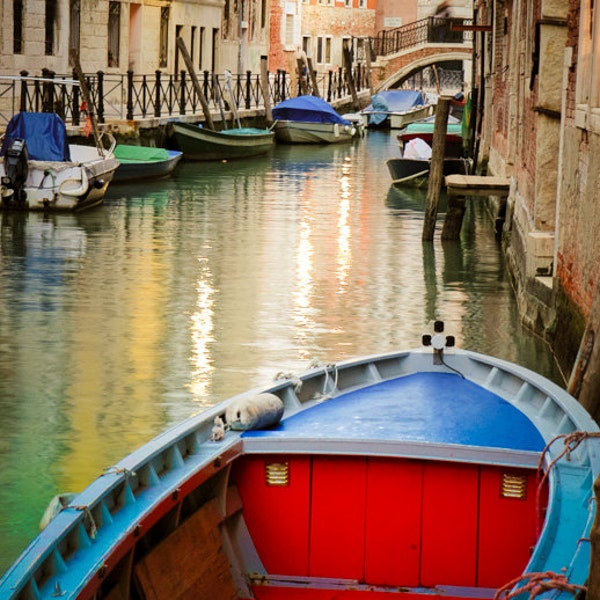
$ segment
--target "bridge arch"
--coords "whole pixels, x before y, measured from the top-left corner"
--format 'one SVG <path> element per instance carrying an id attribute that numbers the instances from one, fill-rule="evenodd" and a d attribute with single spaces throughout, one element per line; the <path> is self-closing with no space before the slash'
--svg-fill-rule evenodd
<path id="1" fill-rule="evenodd" d="M 472 60 L 472 52 L 465 49 L 427 52 L 423 53 L 423 49 L 416 49 L 411 52 L 405 52 L 398 56 L 389 58 L 386 65 L 381 65 L 385 73 L 394 72 L 376 85 L 374 90 L 377 92 L 386 89 L 397 87 L 405 80 L 426 67 L 445 62 L 456 61 L 468 61 Z"/>

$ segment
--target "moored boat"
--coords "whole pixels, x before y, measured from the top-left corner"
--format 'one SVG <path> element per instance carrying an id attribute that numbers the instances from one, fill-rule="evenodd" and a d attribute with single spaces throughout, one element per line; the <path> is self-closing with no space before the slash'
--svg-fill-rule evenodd
<path id="1" fill-rule="evenodd" d="M 386 164 L 392 180 L 392 184 L 396 187 L 412 187 L 419 188 L 426 187 L 428 183 L 431 166 L 431 159 L 417 159 L 401 157 L 387 159 Z M 469 174 L 471 163 L 468 159 L 462 158 L 446 157 L 443 161 L 443 175 L 463 174 L 464 175 Z"/>
<path id="2" fill-rule="evenodd" d="M 430 116 L 435 111 L 435 104 L 430 101 L 425 93 L 416 90 L 402 89 L 390 89 L 379 92 L 372 97 L 370 105 L 361 111 L 365 120 L 365 125 L 370 128 L 387 128 L 398 129 L 404 127 L 410 123 Z"/>
<path id="3" fill-rule="evenodd" d="M 427 119 L 422 121 L 417 121 L 409 124 L 400 130 L 397 135 L 401 153 L 403 153 L 405 145 L 412 140 L 418 138 L 422 140 L 431 146 L 433 141 L 434 125 L 434 120 Z M 459 157 L 463 155 L 463 139 L 462 134 L 463 126 L 456 118 L 449 117 L 447 125 L 445 141 L 445 156 L 450 157 Z"/>
<path id="4" fill-rule="evenodd" d="M 103 133 L 112 141 L 108 150 L 101 146 L 101 140 L 94 146 L 68 143 L 66 125 L 56 113 L 43 113 L 21 112 L 12 117 L 7 127 L 0 150 L 1 207 L 5 209 L 39 211 L 70 211 L 81 210 L 101 204 L 107 189 L 119 164 L 113 153 L 115 142 L 109 134 Z"/>
<path id="5" fill-rule="evenodd" d="M 284 100 L 273 108 L 272 114 L 275 121 L 273 128 L 278 142 L 303 144 L 312 143 L 317 144 L 346 142 L 350 141 L 359 134 L 359 128 L 339 114 L 332 106 L 322 99 L 314 96 L 306 95 Z"/>
<path id="6" fill-rule="evenodd" d="M 174 137 L 178 146 L 183 153 L 185 159 L 196 160 L 223 160 L 247 158 L 268 153 L 273 148 L 275 139 L 274 133 L 270 130 L 255 128 L 236 128 L 219 131 L 215 131 L 201 126 L 175 121 L 171 123 Z"/>
<path id="7" fill-rule="evenodd" d="M 518 591 L 534 574 L 550 580 L 539 598 L 555 598 L 553 585 L 584 586 L 590 566 L 590 529 L 594 515 L 593 483 L 600 470 L 600 430 L 580 404 L 557 385 L 528 370 L 501 360 L 454 348 L 454 341 L 437 321 L 420 350 L 390 353 L 315 367 L 297 376 L 283 376 L 267 386 L 236 396 L 170 429 L 112 467 L 62 509 L 0 579 L 0 596 L 5 600 L 150 598 L 341 599 L 397 597 L 426 600 L 434 596 L 453 600 L 493 598 L 496 590 Z"/>
<path id="8" fill-rule="evenodd" d="M 171 175 L 183 155 L 181 151 L 123 144 L 117 144 L 114 151 L 115 157 L 119 161 L 119 166 L 115 172 L 113 182 L 120 182 L 162 178 Z"/>

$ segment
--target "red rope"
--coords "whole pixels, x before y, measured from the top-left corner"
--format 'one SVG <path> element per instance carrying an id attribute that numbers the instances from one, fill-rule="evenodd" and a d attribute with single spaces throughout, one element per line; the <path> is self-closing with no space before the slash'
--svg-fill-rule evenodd
<path id="1" fill-rule="evenodd" d="M 581 442 L 590 437 L 600 437 L 600 432 L 575 431 L 568 434 L 561 434 L 556 436 L 547 443 L 540 456 L 537 472 L 538 482 L 536 501 L 537 505 L 537 521 L 536 525 L 538 538 L 540 533 L 541 517 L 542 508 L 541 503 L 542 489 L 548 478 L 551 469 L 562 457 L 566 456 L 569 461 L 571 453 L 579 446 Z M 564 446 L 562 450 L 549 464 L 545 472 L 543 470 L 543 462 L 546 454 L 554 443 L 559 439 L 563 439 Z"/>
<path id="2" fill-rule="evenodd" d="M 493 600 L 509 600 L 518 596 L 523 593 L 528 593 L 530 599 L 534 598 L 542 593 L 552 589 L 556 589 L 568 592 L 574 595 L 580 591 L 588 591 L 585 586 L 570 583 L 565 575 L 558 574 L 551 571 L 536 573 L 526 573 L 508 583 L 497 591 Z M 523 582 L 527 582 L 522 585 L 513 590 L 516 585 Z"/>

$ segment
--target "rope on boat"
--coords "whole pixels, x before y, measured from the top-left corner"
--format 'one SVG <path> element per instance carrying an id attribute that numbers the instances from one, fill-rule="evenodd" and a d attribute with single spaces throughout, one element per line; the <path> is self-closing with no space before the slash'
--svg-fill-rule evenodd
<path id="1" fill-rule="evenodd" d="M 297 392 L 301 389 L 302 385 L 302 381 L 296 374 L 290 373 L 279 372 L 274 376 L 274 381 L 285 379 L 284 380 L 290 380 L 294 387 L 294 391 Z"/>
<path id="2" fill-rule="evenodd" d="M 135 471 L 122 467 L 111 466 L 104 469 L 102 475 L 115 474 L 125 474 L 126 478 L 135 477 L 136 475 Z"/>
<path id="3" fill-rule="evenodd" d="M 538 483 L 536 500 L 537 508 L 537 518 L 536 523 L 537 533 L 538 537 L 540 533 L 541 513 L 541 494 L 543 486 L 547 480 L 551 469 L 562 458 L 566 456 L 566 460 L 570 461 L 571 454 L 585 439 L 593 437 L 600 437 L 600 432 L 575 431 L 568 434 L 559 434 L 547 443 L 540 456 L 538 464 L 537 473 Z M 548 453 L 552 445 L 559 439 L 563 439 L 564 448 L 555 458 L 551 460 L 546 471 L 543 471 L 543 463 L 545 455 Z"/>
<path id="4" fill-rule="evenodd" d="M 84 516 L 84 522 L 86 518 L 89 520 L 90 527 L 89 536 L 93 541 L 96 537 L 98 529 L 93 516 L 89 507 L 85 505 L 77 505 L 69 504 L 63 508 L 63 510 L 72 509 L 83 512 Z"/>
<path id="5" fill-rule="evenodd" d="M 323 368 L 325 373 L 325 379 L 321 393 L 316 394 L 315 397 L 320 400 L 324 400 L 332 397 L 333 393 L 337 388 L 338 378 L 338 371 L 336 363 L 323 364 L 316 358 L 310 362 L 310 368 Z M 330 391 L 327 391 L 330 381 L 332 381 L 332 387 Z M 334 373 L 334 377 L 331 380 L 330 372 L 332 369 Z"/>
<path id="6" fill-rule="evenodd" d="M 214 424 L 211 433 L 210 437 L 210 441 L 216 442 L 220 441 L 224 438 L 225 434 L 230 428 L 223 420 L 220 416 L 216 416 L 214 420 Z"/>
<path id="7" fill-rule="evenodd" d="M 495 592 L 494 600 L 509 600 L 518 596 L 523 593 L 529 593 L 529 598 L 531 599 L 536 597 L 540 594 L 549 590 L 556 589 L 562 591 L 568 592 L 574 595 L 582 591 L 587 591 L 586 586 L 570 583 L 565 575 L 549 571 L 543 572 L 526 573 L 504 585 Z M 519 587 L 514 588 L 519 584 L 525 582 L 525 583 Z"/>

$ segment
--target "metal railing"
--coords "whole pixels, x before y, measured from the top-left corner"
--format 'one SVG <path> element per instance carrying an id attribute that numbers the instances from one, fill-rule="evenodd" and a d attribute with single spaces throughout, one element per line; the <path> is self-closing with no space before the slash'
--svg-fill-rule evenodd
<path id="1" fill-rule="evenodd" d="M 384 56 L 411 49 L 422 44 L 460 44 L 472 42 L 472 31 L 455 30 L 456 25 L 464 26 L 472 24 L 472 20 L 464 19 L 453 19 L 429 17 L 400 27 L 380 32 L 376 37 L 371 38 L 372 53 L 377 56 Z"/>
<path id="2" fill-rule="evenodd" d="M 202 106 L 198 92 L 187 72 L 182 70 L 179 74 L 165 74 L 158 70 L 153 75 L 137 75 L 132 70 L 123 75 L 100 72 L 85 75 L 98 122 L 103 123 L 112 120 L 137 120 L 202 115 Z M 4 126 L 17 111 L 56 112 L 68 125 L 79 126 L 85 117 L 86 107 L 82 103 L 82 96 L 75 76 L 58 75 L 44 68 L 41 78 L 30 76 L 28 72 L 22 71 L 19 77 L 0 77 L 0 126 Z M 203 71 L 198 78 L 202 93 L 207 101 L 210 110 L 228 109 L 233 101 L 238 109 L 264 109 L 264 103 L 259 75 L 248 71 L 244 74 L 230 75 L 231 95 L 224 75 Z M 317 93 L 329 102 L 350 96 L 350 79 L 346 70 L 340 68 L 322 73 L 314 72 L 318 90 L 312 88 L 310 79 L 305 82 L 308 87 L 308 93 Z M 285 70 L 269 74 L 269 96 L 272 105 L 301 92 L 301 82 L 297 80 L 297 90 L 292 90 L 292 78 Z M 368 87 L 367 71 L 364 65 L 358 64 L 351 70 L 355 87 L 359 91 Z"/>
<path id="3" fill-rule="evenodd" d="M 137 74 L 132 71 L 122 74 L 107 74 L 101 71 L 85 76 L 99 124 L 114 120 L 137 120 L 202 115 L 202 106 L 198 93 L 188 73 L 166 74 L 159 70 L 150 75 Z M 33 77 L 23 70 L 18 77 L 0 77 L 0 127 L 4 127 L 15 113 L 21 111 L 34 111 L 57 112 L 68 125 L 79 126 L 85 114 L 80 91 L 74 75 L 58 75 L 44 68 L 41 77 Z M 311 93 L 319 95 L 329 102 L 349 97 L 351 79 L 357 92 L 368 89 L 368 75 L 365 63 L 357 62 L 350 73 L 341 68 L 316 73 L 304 81 L 292 78 L 290 74 L 283 70 L 268 74 L 268 89 L 272 106 L 291 96 L 301 94 L 303 85 Z M 388 55 L 425 44 L 465 43 L 472 40 L 472 32 L 454 29 L 454 25 L 468 25 L 473 21 L 461 19 L 443 19 L 430 17 L 395 29 L 384 31 L 369 40 L 372 57 Z M 201 89 L 211 111 L 228 108 L 232 101 L 240 109 L 264 109 L 264 104 L 259 75 L 249 71 L 231 76 L 232 100 L 225 85 L 225 75 L 204 71 L 198 74 Z M 316 90 L 312 88 L 312 80 L 316 81 Z M 298 89 L 291 90 L 294 80 Z"/>

